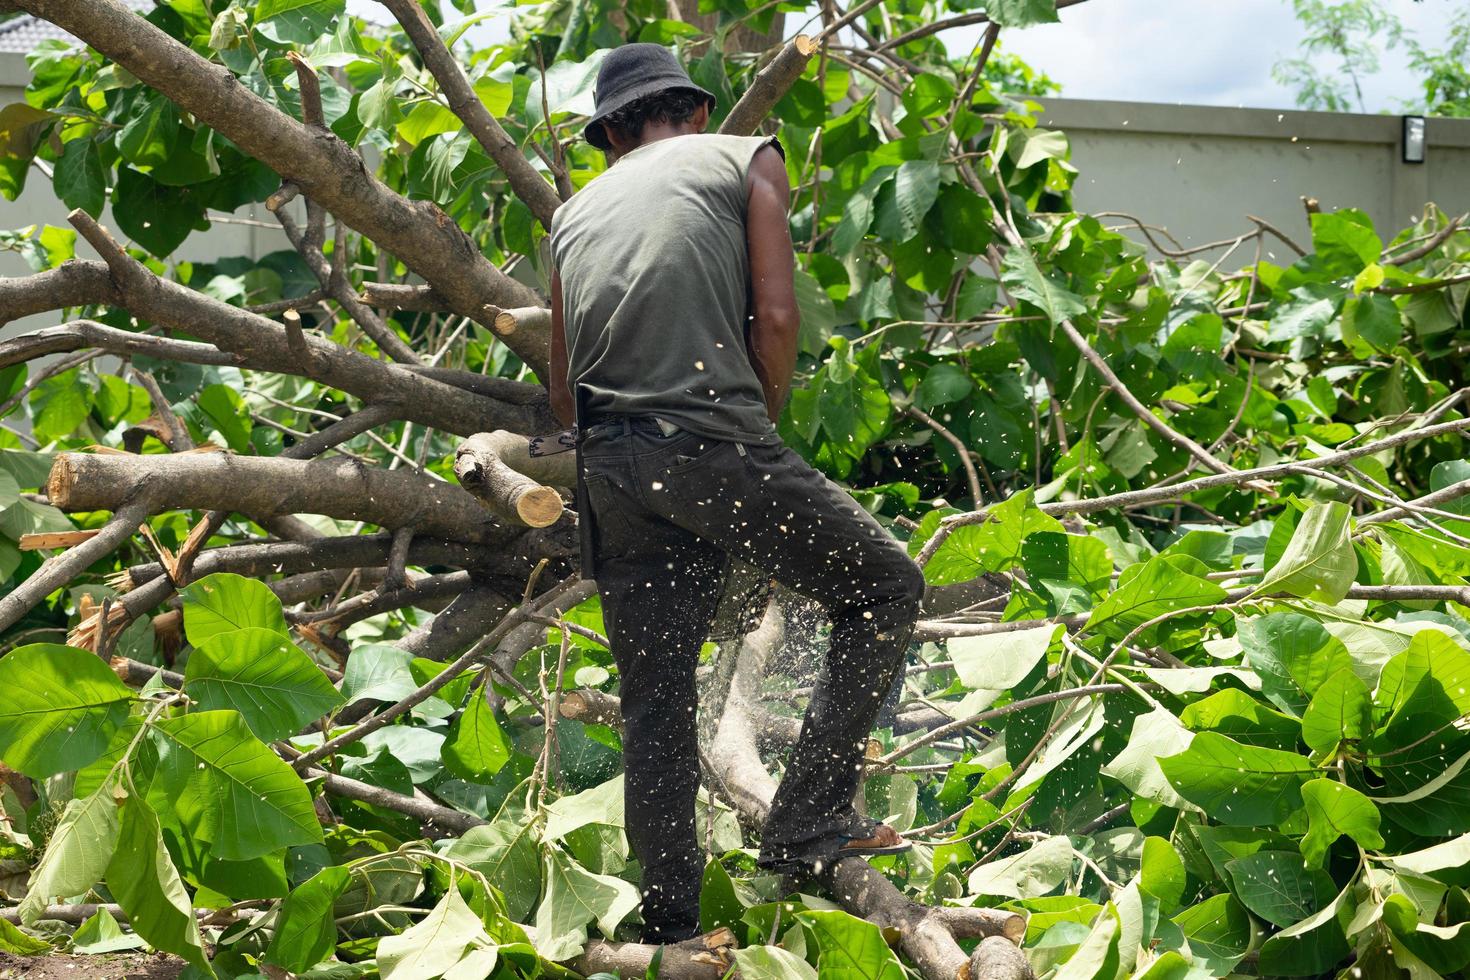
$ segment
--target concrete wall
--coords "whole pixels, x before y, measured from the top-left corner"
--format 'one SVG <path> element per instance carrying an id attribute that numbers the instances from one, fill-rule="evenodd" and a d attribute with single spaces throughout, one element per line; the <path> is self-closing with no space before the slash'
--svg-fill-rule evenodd
<path id="1" fill-rule="evenodd" d="M 1307 246 L 1309 227 L 1302 197 L 1318 198 L 1323 211 L 1355 206 L 1369 213 L 1385 242 L 1420 215 L 1427 201 L 1454 215 L 1470 211 L 1470 120 L 1430 118 L 1427 128 L 1427 155 L 1425 164 L 1401 163 L 1401 119 L 1389 116 L 1131 103 L 1053 98 L 1046 101 L 1038 125 L 1065 131 L 1070 139 L 1073 163 L 1080 171 L 1073 194 L 1079 211 L 1122 211 L 1169 230 L 1186 247 L 1231 238 L 1253 228 L 1246 214 L 1261 216 Z M 1292 253 L 1268 240 L 1267 248 L 1283 263 Z M 1233 255 L 1246 265 L 1254 252 Z"/>

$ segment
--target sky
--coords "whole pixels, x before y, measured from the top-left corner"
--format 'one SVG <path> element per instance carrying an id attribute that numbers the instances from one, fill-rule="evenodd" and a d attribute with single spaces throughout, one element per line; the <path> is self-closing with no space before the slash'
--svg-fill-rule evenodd
<path id="1" fill-rule="evenodd" d="M 1303 31 L 1293 15 L 1290 0 L 1093 0 L 1062 10 L 1062 23 L 1003 32 L 1001 44 L 1062 84 L 1063 97 L 1267 108 L 1294 108 L 1293 93 L 1271 79 L 1271 68 L 1279 59 L 1295 56 Z M 1399 50 L 1383 56 L 1383 71 L 1364 84 L 1368 112 L 1399 111 L 1401 101 L 1415 97 L 1418 85 Z M 1424 43 L 1434 48 L 1459 0 L 1385 0 L 1402 23 Z M 951 51 L 963 54 L 974 46 L 981 27 L 955 29 L 943 35 Z M 379 21 L 388 17 L 384 8 L 373 0 L 348 0 L 353 13 Z M 493 18 L 476 32 L 482 44 L 506 37 L 503 18 Z M 492 0 L 481 0 L 481 9 L 500 5 Z"/>

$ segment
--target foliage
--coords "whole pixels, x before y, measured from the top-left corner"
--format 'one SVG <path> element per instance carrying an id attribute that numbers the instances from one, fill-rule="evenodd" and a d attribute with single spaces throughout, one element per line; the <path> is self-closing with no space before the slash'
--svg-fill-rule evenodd
<path id="1" fill-rule="evenodd" d="M 1008 597 L 937 618 L 904 694 L 967 722 L 946 739 L 884 730 L 864 787 L 869 811 L 914 834 L 915 851 L 874 864 L 918 900 L 1019 910 L 1029 916 L 1025 945 L 1036 972 L 1072 978 L 1453 974 L 1470 965 L 1469 619 L 1470 530 L 1462 431 L 1410 432 L 1462 420 L 1470 236 L 1433 208 L 1396 235 L 1353 209 L 1313 216 L 1310 250 L 1255 232 L 1213 260 L 1151 255 L 1120 229 L 1071 210 L 1067 137 L 1036 127 L 1035 104 L 968 75 L 930 35 L 896 47 L 920 71 L 859 69 L 818 57 L 776 109 L 793 185 L 803 357 L 781 434 L 909 542 L 940 601 L 985 576 L 1004 581 Z M 316 769 L 290 764 L 379 704 L 411 697 L 447 668 L 394 645 L 431 613 L 412 606 L 319 627 L 339 585 L 282 608 L 278 574 L 206 576 L 182 590 L 182 611 L 141 618 L 118 639 L 114 659 L 169 668 L 130 688 L 90 651 L 47 641 L 132 580 L 96 576 L 151 560 L 128 547 L 30 613 L 0 660 L 0 745 L 37 798 L 0 789 L 0 848 L 32 870 L 27 884 L 4 880 L 28 928 L 56 901 L 114 900 L 137 935 L 207 973 L 409 977 L 558 976 L 592 937 L 625 938 L 634 927 L 637 873 L 624 840 L 615 728 L 556 718 L 544 702 L 557 690 L 617 688 L 596 599 L 574 609 L 503 676 L 474 665 Z M 95 212 L 110 195 L 115 222 L 153 271 L 238 306 L 307 295 L 316 283 L 295 252 L 209 262 L 178 259 L 192 229 L 277 187 L 266 169 L 98 56 L 51 44 L 34 53 L 26 106 L 9 112 L 0 184 L 11 196 L 40 158 L 66 203 Z M 343 140 L 375 150 L 381 179 L 409 196 L 434 202 L 495 261 L 544 286 L 543 234 L 398 35 L 369 32 L 332 0 L 206 6 L 174 0 L 148 15 L 270 102 L 300 112 L 289 50 L 319 69 L 326 121 Z M 572 136 L 603 48 L 629 37 L 673 44 L 726 108 L 753 68 L 653 2 L 524 7 L 511 44 L 466 53 L 476 92 L 518 142 L 565 155 L 574 186 L 596 177 L 603 159 Z M 733 814 L 707 799 L 699 816 L 710 851 L 701 919 L 734 930 L 743 975 L 900 977 L 912 971 L 874 926 L 758 872 Z M 0 394 L 27 412 L 38 446 L 0 435 L 0 573 L 24 581 L 41 559 L 14 546 L 22 534 L 99 526 L 101 515 L 67 515 L 33 498 L 55 450 L 116 444 L 153 410 L 145 390 L 85 363 L 48 377 L 22 365 L 0 374 Z M 145 361 L 194 439 L 270 457 L 353 403 L 331 387 L 291 375 Z M 529 370 L 488 334 L 436 314 L 398 312 L 392 328 L 445 365 L 516 379 Z M 415 450 L 428 472 L 449 479 L 453 438 L 394 421 L 345 445 L 371 466 Z M 864 21 L 880 40 L 939 20 L 935 5 L 887 4 Z M 70 230 L 32 228 L 9 239 L 45 269 L 71 256 Z M 1292 464 L 1252 482 L 1234 474 L 1170 490 L 1199 466 L 1182 435 L 1233 469 Z M 302 318 L 324 337 L 372 353 L 353 321 L 314 304 Z M 406 271 L 369 241 L 344 240 L 356 264 L 401 281 Z M 179 549 L 193 521 L 176 511 L 149 521 L 162 548 Z M 263 535 L 260 526 L 233 516 L 207 544 L 213 549 Z M 109 914 L 70 937 L 80 950 L 119 934 Z M 469 829 L 457 834 L 412 815 L 424 799 Z M 1385 515 L 1385 505 L 1442 491 L 1430 508 Z M 147 328 L 121 309 L 84 311 L 122 329 Z M 1112 385 L 1068 336 L 1072 327 L 1119 379 Z M 1346 461 L 1333 454 L 1399 433 L 1405 439 Z M 1023 0 L 1007 16 L 1047 19 L 1049 4 Z M 790 684 L 770 677 L 768 710 L 781 713 Z M 970 448 L 975 486 L 939 427 Z M 319 530 L 349 536 L 362 528 L 323 517 Z M 745 6 L 715 3 L 731 27 Z M 375 792 L 343 796 L 342 779 Z"/>

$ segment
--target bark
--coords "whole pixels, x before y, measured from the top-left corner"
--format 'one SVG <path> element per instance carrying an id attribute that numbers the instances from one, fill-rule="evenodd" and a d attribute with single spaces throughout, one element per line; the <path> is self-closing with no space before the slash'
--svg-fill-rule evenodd
<path id="1" fill-rule="evenodd" d="M 398 21 L 439 85 L 451 111 L 460 118 L 505 176 L 512 190 L 525 204 L 546 230 L 550 229 L 554 213 L 562 202 L 556 192 L 537 171 L 477 96 L 461 68 L 428 18 L 417 0 L 382 0 Z"/>
<path id="2" fill-rule="evenodd" d="M 85 212 L 73 211 L 69 220 L 108 261 L 105 266 L 125 308 L 141 318 L 188 333 L 238 356 L 253 369 L 306 376 L 361 398 L 365 403 L 392 406 L 398 417 L 464 435 L 495 428 L 533 432 L 549 431 L 558 427 L 547 405 L 520 406 L 501 404 L 311 335 L 291 338 L 284 326 L 268 318 L 227 304 L 175 283 L 160 279 L 126 254 Z M 300 345 L 308 352 L 309 366 L 304 365 Z"/>
<path id="3" fill-rule="evenodd" d="M 119 296 L 104 266 L 99 262 L 69 261 L 54 269 L 28 276 L 11 278 L 0 277 L 0 325 L 34 314 L 72 307 L 103 304 L 116 305 Z"/>
<path id="4" fill-rule="evenodd" d="M 809 35 L 801 34 L 794 38 L 761 70 L 721 124 L 718 131 L 724 135 L 752 135 L 802 73 L 819 46 Z"/>
<path id="5" fill-rule="evenodd" d="M 238 366 L 243 362 L 239 356 L 220 350 L 212 345 L 155 336 L 111 327 L 89 320 L 78 320 L 0 341 L 0 369 L 48 355 L 88 348 L 99 349 L 122 356 L 141 355 L 187 363 Z"/>
<path id="6" fill-rule="evenodd" d="M 636 943 L 590 942 L 584 953 L 569 965 L 584 977 L 597 973 L 608 973 L 621 978 L 643 978 L 647 976 L 655 953 L 662 950 L 658 973 L 659 980 L 717 980 L 729 974 L 733 961 L 728 952 L 733 946 L 733 937 L 726 928 L 689 941 L 661 947 Z"/>
<path id="7" fill-rule="evenodd" d="M 462 486 L 482 501 L 497 518 L 506 523 L 542 527 L 555 523 L 563 514 L 563 502 L 559 493 L 546 483 L 570 486 L 575 482 L 575 454 L 567 450 L 546 456 L 531 456 L 529 439 L 509 432 L 498 431 L 476 434 L 462 444 L 456 452 L 455 472 Z"/>
<path id="8" fill-rule="evenodd" d="M 369 172 L 354 149 L 331 133 L 291 118 L 240 84 L 231 71 L 203 59 L 116 0 L 18 0 L 17 6 L 72 33 L 291 182 L 334 215 L 393 254 L 450 300 L 455 312 L 486 323 L 500 308 L 533 305 L 535 293 L 495 268 L 461 229 L 431 202 L 412 202 L 391 191 Z M 547 350 L 512 339 L 509 346 L 544 378 Z"/>
<path id="9" fill-rule="evenodd" d="M 442 662 L 457 656 L 492 629 L 510 609 L 511 601 L 499 590 L 491 586 L 479 586 L 462 593 L 428 623 L 410 632 L 394 645 L 419 657 Z"/>
<path id="10" fill-rule="evenodd" d="M 154 512 L 173 509 L 222 510 L 264 515 L 310 513 L 370 523 L 389 530 L 410 526 L 432 538 L 508 547 L 520 536 L 518 530 L 494 524 L 470 495 L 454 485 L 409 472 L 364 467 L 340 457 L 302 461 L 221 453 L 191 454 L 169 457 L 64 453 L 56 456 L 46 490 L 52 505 L 71 511 L 115 509 L 133 487 L 147 480 L 151 487 L 150 505 Z"/>

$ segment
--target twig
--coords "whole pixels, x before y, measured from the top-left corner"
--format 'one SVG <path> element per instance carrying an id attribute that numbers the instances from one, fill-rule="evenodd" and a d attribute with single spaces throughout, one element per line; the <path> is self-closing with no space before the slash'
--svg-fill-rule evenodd
<path id="1" fill-rule="evenodd" d="M 978 508 L 982 499 L 979 478 L 969 451 L 963 442 L 952 432 L 917 406 L 912 405 L 907 408 L 908 414 L 922 422 L 950 443 L 956 451 L 965 471 L 972 499 Z"/>

